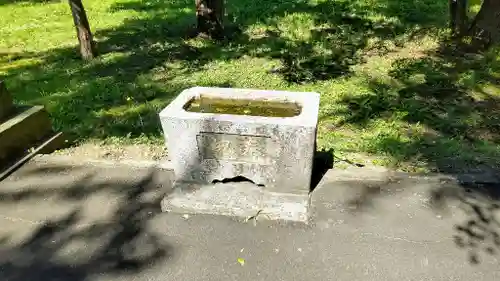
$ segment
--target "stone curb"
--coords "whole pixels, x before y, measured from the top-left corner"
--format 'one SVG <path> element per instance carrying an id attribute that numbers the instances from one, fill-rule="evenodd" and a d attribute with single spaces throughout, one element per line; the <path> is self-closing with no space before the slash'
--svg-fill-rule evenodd
<path id="1" fill-rule="evenodd" d="M 189 188 L 181 184 L 173 185 L 174 192 L 162 200 L 161 206 L 163 211 L 184 214 L 204 214 L 219 215 L 247 219 L 251 217 L 255 219 L 266 219 L 276 221 L 290 221 L 308 223 L 310 218 L 309 214 L 310 196 L 306 194 L 302 195 L 269 192 L 251 184 L 245 182 L 241 183 L 234 183 L 210 185 L 206 189 L 196 184 L 196 188 Z M 121 161 L 103 160 L 79 159 L 69 156 L 53 154 L 51 155 L 37 155 L 31 161 L 36 164 L 73 167 L 90 166 L 100 168 L 124 167 L 142 169 L 155 169 L 167 173 L 173 173 L 173 168 L 169 161 L 143 161 L 125 160 Z"/>
<path id="2" fill-rule="evenodd" d="M 364 167 L 350 167 L 346 169 L 331 169 L 326 172 L 330 175 L 334 175 L 334 181 L 384 181 L 401 178 L 409 178 L 425 180 L 439 179 L 440 180 L 453 180 L 463 184 L 500 184 L 500 176 L 489 173 L 479 173 L 447 174 L 437 173 L 421 174 L 400 172 L 380 167 L 372 167 L 368 168 Z M 173 171 L 173 167 L 171 162 L 167 160 L 163 161 L 141 160 L 108 160 L 86 159 L 76 159 L 71 156 L 52 154 L 42 154 L 34 157 L 31 161 L 40 162 L 52 162 L 62 164 L 77 166 L 87 165 L 100 166 L 124 166 L 142 168 L 151 168 L 155 167 L 164 170 Z"/>
<path id="3" fill-rule="evenodd" d="M 382 168 L 360 168 L 354 167 L 346 169 L 331 169 L 325 174 L 315 190 L 308 195 L 299 196 L 286 193 L 274 193 L 259 189 L 255 186 L 246 186 L 242 183 L 233 183 L 225 184 L 217 188 L 213 187 L 204 189 L 196 188 L 191 190 L 184 188 L 175 188 L 175 184 L 168 189 L 173 188 L 174 192 L 162 200 L 161 206 L 163 211 L 184 214 L 209 214 L 243 218 L 256 217 L 278 221 L 293 221 L 307 224 L 312 223 L 325 213 L 329 216 L 334 209 L 321 212 L 324 204 L 339 204 L 366 183 L 371 184 L 380 184 L 387 183 L 393 185 L 405 180 L 416 181 L 423 181 L 438 185 L 451 183 L 468 184 L 495 184 L 499 183 L 498 179 L 490 175 L 478 174 L 447 175 L 441 174 L 432 174 L 422 175 L 397 172 Z M 31 161 L 37 163 L 49 165 L 62 165 L 70 167 L 89 166 L 106 168 L 119 167 L 146 169 L 152 169 L 172 176 L 173 168 L 169 161 L 143 161 L 125 160 L 121 161 L 105 160 L 79 159 L 69 156 L 51 154 L 53 155 L 37 155 Z"/>
<path id="4" fill-rule="evenodd" d="M 34 158 L 31 161 L 38 163 L 56 164 L 60 165 L 73 166 L 84 166 L 89 165 L 97 167 L 105 167 L 124 166 L 132 168 L 158 168 L 162 170 L 169 171 L 174 171 L 170 161 L 161 161 L 139 160 L 108 160 L 86 159 L 75 159 L 75 157 L 63 155 L 45 154 L 34 156 Z"/>
<path id="5" fill-rule="evenodd" d="M 346 169 L 331 169 L 327 171 L 331 179 L 337 181 L 388 181 L 400 178 L 408 178 L 426 180 L 447 180 L 456 181 L 462 184 L 500 184 L 500 176 L 489 173 L 474 173 L 454 174 L 432 173 L 426 174 L 408 173 L 395 171 L 380 167 L 366 168 L 351 167 Z"/>

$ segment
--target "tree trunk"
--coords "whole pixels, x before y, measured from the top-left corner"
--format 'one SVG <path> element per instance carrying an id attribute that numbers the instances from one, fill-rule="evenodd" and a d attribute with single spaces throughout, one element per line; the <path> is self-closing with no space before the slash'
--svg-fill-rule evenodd
<path id="1" fill-rule="evenodd" d="M 467 32 L 467 23 L 468 25 L 467 11 L 468 5 L 467 0 L 449 0 L 450 9 L 450 27 L 452 30 L 453 34 L 457 35 L 461 35 Z"/>
<path id="2" fill-rule="evenodd" d="M 80 51 L 81 55 L 84 60 L 88 60 L 93 59 L 96 55 L 96 50 L 95 45 L 87 17 L 86 13 L 81 0 L 69 0 L 69 2 L 74 22 L 76 29 L 80 47 Z"/>
<path id="3" fill-rule="evenodd" d="M 469 29 L 469 34 L 474 38 L 472 43 L 476 45 L 481 44 L 483 48 L 490 46 L 492 44 L 500 42 L 500 0 L 484 0 L 480 10 L 474 19 Z"/>
<path id="4" fill-rule="evenodd" d="M 223 37 L 224 31 L 223 21 L 224 11 L 224 0 L 196 0 L 196 5 L 197 25 L 198 33 L 204 34 L 214 38 L 219 38 Z"/>

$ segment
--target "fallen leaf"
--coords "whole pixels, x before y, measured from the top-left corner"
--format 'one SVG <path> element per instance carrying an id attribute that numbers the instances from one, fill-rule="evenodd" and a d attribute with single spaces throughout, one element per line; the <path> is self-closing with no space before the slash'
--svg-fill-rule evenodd
<path id="1" fill-rule="evenodd" d="M 242 258 L 238 258 L 237 260 L 240 265 L 243 266 L 244 266 L 245 262 L 246 261 Z"/>

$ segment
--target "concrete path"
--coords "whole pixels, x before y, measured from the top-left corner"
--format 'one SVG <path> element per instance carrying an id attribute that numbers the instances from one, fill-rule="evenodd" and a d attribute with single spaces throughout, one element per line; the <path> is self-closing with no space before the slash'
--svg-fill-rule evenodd
<path id="1" fill-rule="evenodd" d="M 369 173 L 365 170 L 333 171 L 327 173 L 312 195 L 313 220 L 309 225 L 260 220 L 245 223 L 240 219 L 219 216 L 171 214 L 159 213 L 160 201 L 165 193 L 171 192 L 170 172 L 122 166 L 100 167 L 47 164 L 33 161 L 0 184 L 0 280 L 23 281 L 92 281 L 239 280 L 243 281 L 272 280 L 465 280 L 500 280 L 498 253 L 500 249 L 500 215 L 496 190 L 499 186 L 464 187 L 451 180 L 439 177 L 418 178 L 380 173 Z M 352 175 L 365 175 L 362 182 Z"/>

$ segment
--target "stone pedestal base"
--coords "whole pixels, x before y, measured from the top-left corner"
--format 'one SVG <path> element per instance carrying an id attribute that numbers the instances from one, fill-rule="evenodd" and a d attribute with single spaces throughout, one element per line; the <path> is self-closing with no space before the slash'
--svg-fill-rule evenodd
<path id="1" fill-rule="evenodd" d="M 242 182 L 220 183 L 209 185 L 185 182 L 176 182 L 174 185 L 174 192 L 163 199 L 162 204 L 162 211 L 166 212 L 170 212 L 194 214 L 209 214 L 231 216 L 246 218 L 253 217 L 260 219 L 295 221 L 307 223 L 309 218 L 309 196 L 270 192 L 256 185 L 249 182 Z"/>

